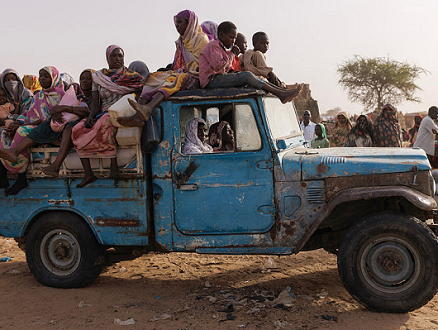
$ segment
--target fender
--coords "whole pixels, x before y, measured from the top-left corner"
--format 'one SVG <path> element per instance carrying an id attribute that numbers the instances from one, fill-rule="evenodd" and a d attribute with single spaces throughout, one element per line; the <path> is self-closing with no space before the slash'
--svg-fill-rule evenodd
<path id="1" fill-rule="evenodd" d="M 402 186 L 383 186 L 379 187 L 370 187 L 352 188 L 343 190 L 334 195 L 334 196 L 321 212 L 318 218 L 311 226 L 306 234 L 298 243 L 296 247 L 295 253 L 299 252 L 319 226 L 331 213 L 335 208 L 337 206 L 345 202 L 366 199 L 364 200 L 386 197 L 403 197 L 418 208 L 424 211 L 429 212 L 437 208 L 437 203 L 433 197 L 424 194 L 416 190 Z"/>

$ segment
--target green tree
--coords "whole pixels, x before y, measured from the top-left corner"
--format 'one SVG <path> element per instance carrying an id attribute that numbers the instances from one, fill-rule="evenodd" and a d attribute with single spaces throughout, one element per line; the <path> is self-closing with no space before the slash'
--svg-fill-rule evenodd
<path id="1" fill-rule="evenodd" d="M 337 71 L 340 77 L 338 82 L 348 93 L 348 98 L 353 102 L 361 103 L 365 108 L 365 110 L 373 110 L 378 108 L 382 105 L 388 103 L 395 105 L 399 104 L 405 101 L 420 102 L 420 99 L 414 94 L 421 89 L 414 81 L 423 73 L 428 75 L 428 71 L 413 64 L 391 60 L 390 58 L 366 58 L 356 55 L 353 59 L 349 60 L 338 66 Z"/>

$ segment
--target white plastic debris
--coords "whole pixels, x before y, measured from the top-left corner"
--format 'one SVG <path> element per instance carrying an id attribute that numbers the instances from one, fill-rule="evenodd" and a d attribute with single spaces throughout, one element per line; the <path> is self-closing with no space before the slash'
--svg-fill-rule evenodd
<path id="1" fill-rule="evenodd" d="M 87 306 L 91 306 L 93 305 L 84 302 L 84 300 L 81 300 L 77 306 L 79 308 L 85 307 Z"/>
<path id="2" fill-rule="evenodd" d="M 296 298 L 291 292 L 291 288 L 289 286 L 279 294 L 277 298 L 270 302 L 271 306 L 275 306 L 279 304 L 283 304 L 285 306 L 290 307 L 295 302 Z"/>
<path id="3" fill-rule="evenodd" d="M 135 324 L 135 322 L 133 318 L 130 318 L 124 321 L 120 320 L 122 319 L 116 318 L 118 319 L 114 319 L 114 324 L 121 325 L 131 325 Z"/>
<path id="4" fill-rule="evenodd" d="M 204 285 L 204 287 L 209 288 L 213 287 L 212 286 L 209 281 L 206 281 Z"/>

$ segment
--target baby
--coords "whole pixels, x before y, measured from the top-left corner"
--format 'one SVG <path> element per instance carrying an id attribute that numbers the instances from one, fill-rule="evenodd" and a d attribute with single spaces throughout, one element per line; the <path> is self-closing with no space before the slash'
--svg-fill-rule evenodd
<path id="1" fill-rule="evenodd" d="M 3 88 L 0 88 L 0 127 L 4 127 L 9 125 L 13 120 L 7 118 L 15 109 L 15 106 L 11 103 L 9 102 L 7 97 L 6 92 Z"/>
<path id="2" fill-rule="evenodd" d="M 264 32 L 258 32 L 253 35 L 252 40 L 254 50 L 247 50 L 243 55 L 243 66 L 245 71 L 249 71 L 258 76 L 264 77 L 271 83 L 279 87 L 287 87 L 280 80 L 273 71 L 273 68 L 268 66 L 266 62 L 266 58 L 264 54 L 268 51 L 269 47 L 269 40 L 267 34 Z"/>

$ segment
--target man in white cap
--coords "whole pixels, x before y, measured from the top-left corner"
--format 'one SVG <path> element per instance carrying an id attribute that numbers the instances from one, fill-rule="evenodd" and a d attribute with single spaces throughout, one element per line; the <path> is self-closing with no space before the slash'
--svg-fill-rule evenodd
<path id="1" fill-rule="evenodd" d="M 305 110 L 303 114 L 303 120 L 304 121 L 300 122 L 300 126 L 303 132 L 305 141 L 307 142 L 307 147 L 311 147 L 310 146 L 311 141 L 315 138 L 315 136 L 314 132 L 316 124 L 311 121 L 310 120 L 311 114 L 309 110 Z"/>

